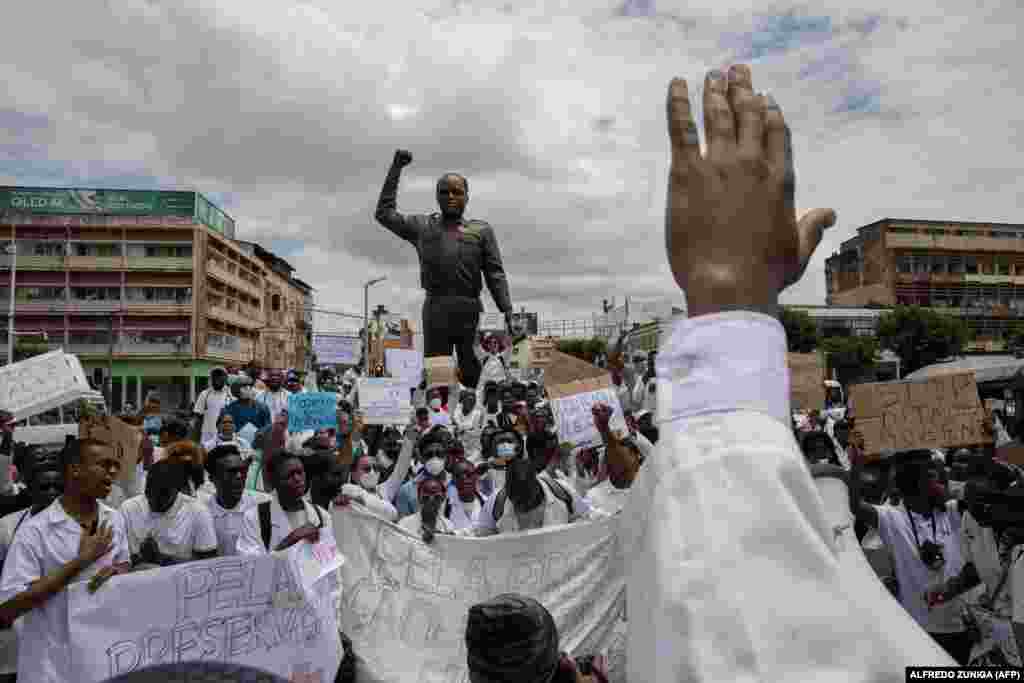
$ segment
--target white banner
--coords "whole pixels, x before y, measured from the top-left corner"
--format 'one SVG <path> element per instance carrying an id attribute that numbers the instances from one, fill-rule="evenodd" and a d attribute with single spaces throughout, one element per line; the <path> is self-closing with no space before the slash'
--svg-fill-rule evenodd
<path id="1" fill-rule="evenodd" d="M 396 349 L 390 348 L 385 350 L 385 358 L 386 368 L 392 378 L 401 379 L 411 388 L 418 387 L 423 379 L 423 371 L 424 365 L 422 353 L 414 349 Z"/>
<path id="2" fill-rule="evenodd" d="M 616 392 L 611 387 L 595 391 L 576 394 L 552 399 L 551 404 L 557 427 L 560 443 L 570 442 L 575 448 L 601 443 L 601 437 L 594 424 L 592 408 L 595 403 L 606 403 L 613 411 L 609 426 L 612 431 L 624 432 L 627 428 Z"/>
<path id="3" fill-rule="evenodd" d="M 88 395 L 91 391 L 83 369 L 77 357 L 58 350 L 0 367 L 0 410 L 11 412 L 16 420 L 21 420 L 38 414 Z"/>
<path id="4" fill-rule="evenodd" d="M 618 539 L 618 518 L 614 518 L 487 538 L 468 538 L 438 535 L 431 546 L 385 520 L 348 508 L 335 508 L 334 524 L 338 545 L 347 562 L 342 569 L 345 587 L 341 612 L 342 630 L 353 640 L 355 650 L 367 668 L 358 672 L 360 682 L 401 683 L 419 682 L 460 683 L 467 681 L 465 630 L 469 606 L 503 593 L 516 593 L 537 599 L 552 613 L 558 627 L 561 649 L 573 655 L 605 654 L 615 666 L 612 681 L 622 681 L 625 634 L 622 619 L 625 601 L 624 565 Z"/>
<path id="5" fill-rule="evenodd" d="M 319 365 L 332 365 L 336 364 L 353 365 L 357 364 L 361 353 L 361 341 L 360 337 L 330 335 L 313 335 L 313 350 Z"/>
<path id="6" fill-rule="evenodd" d="M 408 422 L 412 412 L 409 388 L 402 379 L 386 378 L 363 378 L 358 380 L 358 392 L 360 409 L 362 413 L 364 424 L 369 425 L 378 424 L 382 425 L 403 424 Z"/>
<path id="7" fill-rule="evenodd" d="M 314 605 L 306 601 L 284 557 L 266 555 L 215 559 L 118 576 L 90 595 L 83 581 L 69 587 L 69 627 L 73 664 L 77 683 L 98 683 L 127 672 L 143 669 L 157 664 L 199 660 L 235 662 L 270 672 L 289 680 L 333 680 L 342 660 L 335 605 L 328 597 Z"/>

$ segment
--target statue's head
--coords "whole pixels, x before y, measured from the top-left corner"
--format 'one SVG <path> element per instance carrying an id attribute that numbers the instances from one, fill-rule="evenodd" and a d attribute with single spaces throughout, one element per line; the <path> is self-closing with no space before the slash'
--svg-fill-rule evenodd
<path id="1" fill-rule="evenodd" d="M 436 195 L 439 208 L 445 218 L 454 219 L 461 218 L 468 201 L 468 181 L 461 175 L 454 173 L 447 173 L 439 178 L 436 187 Z"/>

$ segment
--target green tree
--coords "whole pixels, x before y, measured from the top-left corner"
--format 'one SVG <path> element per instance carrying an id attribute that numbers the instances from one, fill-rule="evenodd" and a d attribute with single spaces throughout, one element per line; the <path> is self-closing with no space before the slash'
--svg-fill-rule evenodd
<path id="1" fill-rule="evenodd" d="M 807 353 L 811 352 L 818 346 L 819 338 L 815 322 L 807 312 L 784 307 L 781 309 L 780 320 L 786 332 L 788 352 Z"/>
<path id="2" fill-rule="evenodd" d="M 966 322 L 961 319 L 917 306 L 898 306 L 880 316 L 878 326 L 878 338 L 883 347 L 893 350 L 901 357 L 902 373 L 908 374 L 918 369 L 953 355 L 961 353 L 971 334 Z"/>
<path id="3" fill-rule="evenodd" d="M 832 336 L 822 340 L 820 348 L 826 352 L 828 360 L 828 366 L 835 370 L 836 378 L 844 387 L 852 383 L 875 381 L 874 371 L 879 350 L 879 343 L 876 338 L 863 336 Z"/>
<path id="4" fill-rule="evenodd" d="M 558 351 L 581 359 L 592 364 L 598 355 L 607 353 L 608 347 L 606 340 L 602 338 L 595 337 L 588 339 L 574 338 L 562 339 L 557 342 L 556 347 Z"/>

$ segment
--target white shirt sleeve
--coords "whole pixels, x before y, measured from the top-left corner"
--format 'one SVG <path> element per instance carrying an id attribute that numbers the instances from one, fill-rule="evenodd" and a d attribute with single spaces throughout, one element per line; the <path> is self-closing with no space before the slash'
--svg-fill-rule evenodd
<path id="1" fill-rule="evenodd" d="M 194 532 L 193 552 L 198 552 L 205 553 L 219 548 L 215 526 L 213 520 L 212 515 L 207 507 L 197 501 L 193 504 L 196 511 L 194 524 L 196 525 Z"/>
<path id="2" fill-rule="evenodd" d="M 393 503 L 396 499 L 400 489 L 405 480 L 405 476 L 409 469 L 414 449 L 414 442 L 410 439 L 404 439 L 400 453 L 394 468 L 390 476 L 380 487 L 381 494 L 386 502 Z"/>
<path id="3" fill-rule="evenodd" d="M 18 533 L 12 543 L 5 559 L 2 575 L 0 579 L 0 601 L 6 601 L 26 591 L 31 583 L 44 577 L 43 562 L 39 555 L 39 550 L 43 545 L 41 536 L 36 528 L 27 528 Z"/>
<path id="4" fill-rule="evenodd" d="M 658 359 L 659 395 L 657 421 L 661 430 L 656 456 L 644 463 L 645 473 L 636 480 L 621 522 L 630 611 L 645 618 L 631 620 L 628 636 L 628 680 L 649 682 L 771 680 L 873 680 L 902 676 L 907 665 L 953 665 L 952 661 L 910 618 L 871 576 L 872 583 L 849 582 L 822 499 L 790 431 L 789 389 L 784 328 L 776 320 L 759 314 L 736 312 L 678 320 Z"/>
<path id="5" fill-rule="evenodd" d="M 243 517 L 240 533 L 236 542 L 236 550 L 239 555 L 264 555 L 268 552 L 264 545 L 261 534 L 258 516 L 258 505 L 254 505 L 250 509 L 246 511 Z"/>
<path id="6" fill-rule="evenodd" d="M 485 536 L 497 534 L 498 532 L 497 524 L 494 518 L 494 508 L 497 495 L 500 489 L 498 489 L 488 497 L 475 516 L 473 520 L 473 524 L 472 528 L 474 536 Z"/>
<path id="7" fill-rule="evenodd" d="M 193 408 L 193 413 L 199 415 L 205 416 L 207 401 L 208 389 L 201 391 L 197 398 Z"/>
<path id="8" fill-rule="evenodd" d="M 1010 593 L 1012 597 L 1012 621 L 1020 624 L 1024 624 L 1024 558 L 1021 557 L 1020 552 L 1024 550 L 1024 546 L 1019 546 L 1013 550 L 1013 555 L 1016 559 L 1012 567 L 1009 580 L 1010 584 Z"/>

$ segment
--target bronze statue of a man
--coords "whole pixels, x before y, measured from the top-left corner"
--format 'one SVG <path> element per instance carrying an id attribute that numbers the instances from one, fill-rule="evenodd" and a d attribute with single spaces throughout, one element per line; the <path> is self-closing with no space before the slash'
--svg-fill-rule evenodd
<path id="1" fill-rule="evenodd" d="M 416 247 L 421 266 L 421 286 L 427 292 L 422 311 L 425 357 L 452 355 L 453 346 L 457 352 L 464 386 L 475 387 L 482 369 L 474 348 L 480 315 L 483 309 L 480 299 L 483 278 L 510 331 L 512 327 L 512 309 L 506 277 L 494 231 L 487 222 L 480 220 L 464 220 L 463 215 L 468 199 L 468 182 L 462 175 L 451 173 L 445 174 L 437 181 L 436 196 L 440 213 L 404 215 L 397 210 L 397 191 L 401 170 L 412 161 L 412 154 L 398 149 L 381 191 L 375 214 L 376 220 L 387 229 Z"/>

